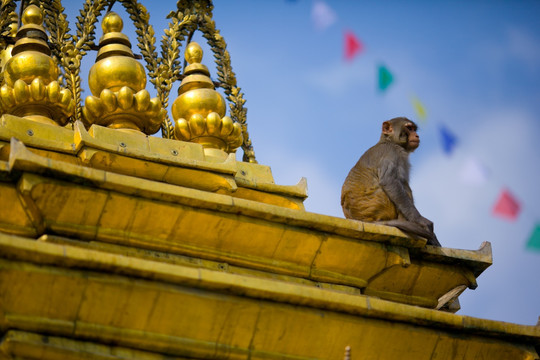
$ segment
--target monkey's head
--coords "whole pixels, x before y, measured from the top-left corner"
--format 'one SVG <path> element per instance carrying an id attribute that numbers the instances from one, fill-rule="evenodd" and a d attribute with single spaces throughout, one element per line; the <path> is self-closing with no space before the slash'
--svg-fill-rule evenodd
<path id="1" fill-rule="evenodd" d="M 397 117 L 390 120 L 383 122 L 382 127 L 381 141 L 389 141 L 397 144 L 403 147 L 407 152 L 412 152 L 419 147 L 420 141 L 417 131 L 418 127 L 414 122 L 404 117 Z"/>

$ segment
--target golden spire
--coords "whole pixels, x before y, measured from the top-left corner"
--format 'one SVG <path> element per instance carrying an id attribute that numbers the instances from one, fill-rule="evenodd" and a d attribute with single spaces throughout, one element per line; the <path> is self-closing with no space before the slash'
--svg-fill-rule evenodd
<path id="1" fill-rule="evenodd" d="M 199 44 L 191 41 L 185 52 L 185 57 L 189 64 L 184 72 L 186 76 L 181 83 L 178 92 L 178 97 L 172 105 L 172 114 L 176 124 L 174 134 L 177 139 L 187 141 L 199 143 L 205 148 L 205 153 L 220 157 L 222 151 L 233 152 L 243 143 L 241 124 L 233 122 L 229 116 L 225 116 L 226 108 L 224 98 L 216 91 L 208 70 L 206 66 L 201 64 L 203 52 Z"/>
<path id="2" fill-rule="evenodd" d="M 4 84 L 0 89 L 0 114 L 10 114 L 27 118 L 36 121 L 49 124 L 65 125 L 73 113 L 75 105 L 70 90 L 62 89 L 57 81 L 59 74 L 58 66 L 50 56 L 51 52 L 47 42 L 47 36 L 43 27 L 43 16 L 40 9 L 34 5 L 29 5 L 24 11 L 22 18 L 22 26 L 17 33 L 18 39 L 11 52 L 11 56 L 4 66 Z"/>
<path id="3" fill-rule="evenodd" d="M 130 131 L 142 132 L 149 135 L 158 131 L 166 114 L 158 98 L 150 98 L 149 92 L 145 89 L 146 83 L 146 75 L 143 67 L 134 57 L 128 37 L 122 33 L 123 22 L 120 16 L 114 12 L 109 12 L 103 19 L 102 23 L 103 35 L 100 40 L 98 54 L 95 63 L 90 70 L 88 80 L 90 89 L 93 95 L 86 98 L 85 105 L 83 109 L 83 118 L 87 125 L 95 124 L 112 128 Z"/>

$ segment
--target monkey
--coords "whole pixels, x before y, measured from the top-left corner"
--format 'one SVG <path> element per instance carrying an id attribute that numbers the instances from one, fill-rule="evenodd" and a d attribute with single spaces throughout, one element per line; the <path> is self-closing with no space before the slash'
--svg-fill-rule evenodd
<path id="1" fill-rule="evenodd" d="M 381 136 L 379 142 L 364 153 L 349 173 L 342 187 L 341 200 L 342 209 L 346 218 L 394 226 L 407 233 L 426 238 L 429 244 L 435 246 L 441 246 L 433 230 L 433 222 L 423 217 L 415 207 L 411 189 L 409 185 L 409 175 L 410 169 L 409 154 L 419 147 L 420 139 L 417 133 L 418 126 L 412 121 L 404 117 L 398 117 L 383 122 Z"/>

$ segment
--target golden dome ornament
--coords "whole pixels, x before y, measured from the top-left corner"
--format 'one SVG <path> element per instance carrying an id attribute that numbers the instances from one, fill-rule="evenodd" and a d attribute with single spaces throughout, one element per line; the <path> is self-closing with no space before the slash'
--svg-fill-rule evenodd
<path id="1" fill-rule="evenodd" d="M 178 92 L 178 96 L 172 106 L 172 114 L 176 124 L 174 134 L 176 139 L 186 141 L 198 143 L 203 146 L 207 155 L 223 158 L 226 156 L 225 152 L 232 153 L 243 143 L 241 124 L 234 122 L 229 116 L 225 116 L 226 110 L 225 100 L 221 94 L 216 91 L 207 67 L 201 63 L 203 55 L 201 47 L 195 42 L 191 42 L 186 49 L 185 58 L 189 64 L 186 68 L 185 73 L 186 77 L 182 80 Z"/>
<path id="2" fill-rule="evenodd" d="M 43 16 L 38 6 L 30 5 L 23 11 L 22 22 L 23 26 L 17 32 L 18 39 L 11 51 L 11 55 L 3 67 L 4 84 L 0 89 L 0 114 L 9 114 L 26 118 L 43 123 L 64 126 L 74 113 L 75 105 L 71 92 L 60 85 L 57 80 L 60 72 L 54 60 L 50 57 L 51 51 L 47 43 L 47 36 L 43 27 Z"/>
<path id="3" fill-rule="evenodd" d="M 93 95 L 87 97 L 83 109 L 83 120 L 87 126 L 94 124 L 111 128 L 150 135 L 158 131 L 166 114 L 158 98 L 150 98 L 150 94 L 146 89 L 146 76 L 144 68 L 135 58 L 131 49 L 131 44 L 127 36 L 121 32 L 123 28 L 123 22 L 120 16 L 114 12 L 108 12 L 102 20 L 103 35 L 100 40 L 98 54 L 95 63 L 90 70 L 88 78 L 89 87 Z"/>

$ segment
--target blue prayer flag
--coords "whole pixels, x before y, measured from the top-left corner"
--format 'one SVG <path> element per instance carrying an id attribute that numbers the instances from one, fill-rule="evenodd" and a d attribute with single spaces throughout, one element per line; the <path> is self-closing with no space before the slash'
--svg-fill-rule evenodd
<path id="1" fill-rule="evenodd" d="M 449 130 L 443 125 L 440 125 L 439 128 L 442 140 L 442 144 L 444 152 L 449 155 L 451 154 L 454 148 L 457 143 L 457 137 Z"/>

